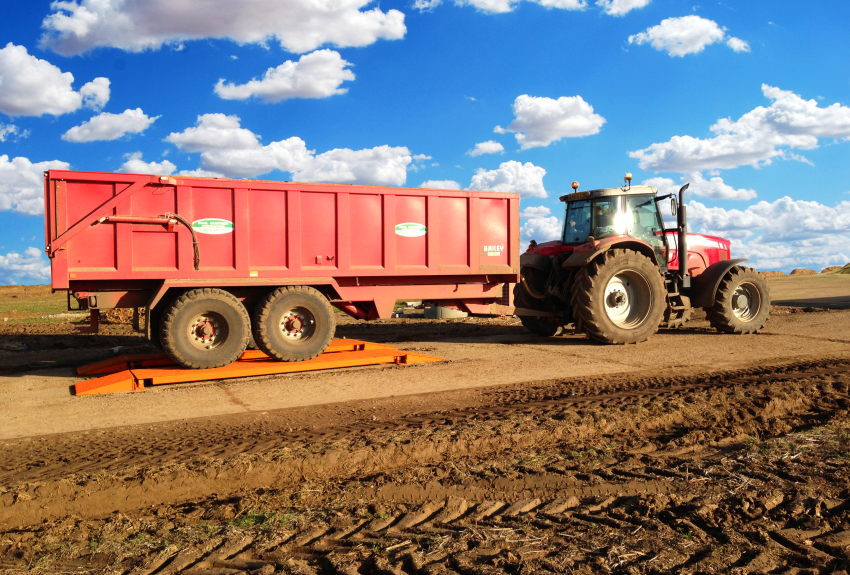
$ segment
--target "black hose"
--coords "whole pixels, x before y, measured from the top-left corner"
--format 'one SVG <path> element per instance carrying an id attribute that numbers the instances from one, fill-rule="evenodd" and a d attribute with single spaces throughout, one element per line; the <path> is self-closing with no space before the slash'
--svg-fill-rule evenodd
<path id="1" fill-rule="evenodd" d="M 199 243 L 195 231 L 187 220 L 177 214 L 171 213 L 166 213 L 165 217 L 172 218 L 180 222 L 188 228 L 192 235 L 194 252 L 194 269 L 199 271 L 200 261 Z"/>

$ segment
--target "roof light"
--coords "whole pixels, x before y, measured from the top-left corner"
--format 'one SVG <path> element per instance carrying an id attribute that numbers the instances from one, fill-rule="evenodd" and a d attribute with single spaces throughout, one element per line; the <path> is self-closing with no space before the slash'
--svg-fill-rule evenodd
<path id="1" fill-rule="evenodd" d="M 577 191 L 579 186 L 579 184 L 577 181 L 573 181 L 571 186 L 572 188 L 573 189 Z"/>

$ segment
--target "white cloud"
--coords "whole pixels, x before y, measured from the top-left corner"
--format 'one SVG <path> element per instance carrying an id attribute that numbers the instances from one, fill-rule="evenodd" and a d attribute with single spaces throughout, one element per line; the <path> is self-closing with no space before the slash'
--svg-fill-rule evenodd
<path id="1" fill-rule="evenodd" d="M 676 56 L 682 57 L 688 54 L 699 53 L 707 46 L 722 41 L 726 36 L 725 32 L 716 22 L 694 15 L 681 17 L 664 19 L 661 23 L 635 35 L 629 36 L 628 40 L 629 44 L 640 44 L 648 43 L 656 49 L 666 51 L 671 57 Z M 727 42 L 729 47 L 737 52 L 750 50 L 748 44 L 737 38 L 732 38 Z"/>
<path id="2" fill-rule="evenodd" d="M 511 12 L 521 0 L 455 0 L 455 4 L 460 6 L 467 5 L 471 5 L 483 12 L 488 13 L 502 13 Z M 528 0 L 549 8 L 555 8 L 569 10 L 580 10 L 586 8 L 587 5 L 585 0 Z"/>
<path id="3" fill-rule="evenodd" d="M 0 143 L 5 142 L 7 138 L 15 136 L 18 138 L 26 138 L 29 134 L 28 130 L 21 131 L 16 125 L 11 124 L 5 125 L 7 124 L 0 123 Z"/>
<path id="4" fill-rule="evenodd" d="M 405 147 L 392 147 L 384 145 L 369 149 L 358 150 L 342 149 L 335 149 L 318 155 L 310 161 L 306 167 L 293 173 L 294 180 L 309 182 L 323 182 L 374 185 L 390 185 L 401 186 L 406 182 L 407 168 L 412 159 L 409 150 Z"/>
<path id="5" fill-rule="evenodd" d="M 223 174 L 218 173 L 200 169 L 194 170 L 181 170 L 178 174 L 179 176 L 192 177 L 205 177 L 220 178 L 224 177 Z"/>
<path id="6" fill-rule="evenodd" d="M 103 112 L 78 126 L 72 127 L 61 138 L 66 141 L 79 143 L 97 141 L 111 141 L 122 137 L 128 133 L 141 133 L 161 116 L 149 117 L 139 107 L 134 110 L 129 109 L 120 114 L 114 114 Z"/>
<path id="7" fill-rule="evenodd" d="M 595 114 L 591 105 L 584 101 L 581 96 L 561 97 L 556 100 L 551 98 L 519 95 L 513 105 L 515 118 L 507 128 L 496 127 L 494 131 L 498 133 L 513 132 L 522 149 L 546 146 L 565 137 L 582 137 L 598 133 L 606 121 L 602 116 Z"/>
<path id="8" fill-rule="evenodd" d="M 658 177 L 645 180 L 642 184 L 657 187 L 659 196 L 669 193 L 676 193 L 685 182 L 690 184 L 687 193 L 692 193 L 698 196 L 716 200 L 750 200 L 757 197 L 757 192 L 752 189 L 737 189 L 725 183 L 721 177 L 713 176 L 707 181 L 701 172 L 692 172 L 682 176 L 680 184 L 669 178 Z"/>
<path id="9" fill-rule="evenodd" d="M 378 7 L 362 10 L 371 0 L 341 0 L 335 3 L 318 0 L 254 0 L 250 2 L 227 0 L 152 0 L 143 2 L 131 0 L 69 0 L 52 2 L 52 11 L 41 24 L 45 31 L 40 45 L 63 55 L 76 55 L 98 47 L 113 47 L 132 52 L 161 48 L 165 44 L 179 48 L 186 41 L 206 38 L 229 39 L 241 44 L 264 44 L 274 38 L 289 52 L 304 53 L 326 44 L 342 47 L 365 46 L 382 39 L 401 39 L 405 36 L 404 13 L 394 9 L 384 12 Z"/>
<path id="10" fill-rule="evenodd" d="M 316 51 L 301 57 L 297 62 L 287 61 L 275 68 L 269 68 L 262 79 L 254 79 L 242 85 L 227 83 L 221 78 L 215 86 L 215 91 L 221 98 L 242 100 L 255 96 L 268 103 L 274 103 L 293 98 L 323 98 L 348 92 L 348 88 L 339 88 L 343 81 L 354 81 L 355 75 L 345 67 L 352 65 L 343 59 L 338 52 L 326 49 Z"/>
<path id="11" fill-rule="evenodd" d="M 57 160 L 34 163 L 24 157 L 16 157 L 10 161 L 8 155 L 0 155 L 0 211 L 14 211 L 30 215 L 38 215 L 44 213 L 44 179 L 43 172 L 51 169 L 66 170 L 70 168 L 70 164 Z"/>
<path id="12" fill-rule="evenodd" d="M 614 16 L 623 16 L 632 10 L 642 8 L 649 4 L 651 0 L 597 0 L 596 5 L 601 7 L 605 12 L 606 14 Z"/>
<path id="13" fill-rule="evenodd" d="M 419 187 L 427 189 L 436 189 L 461 190 L 461 184 L 455 181 L 451 180 L 429 180 L 422 183 Z"/>
<path id="14" fill-rule="evenodd" d="M 850 259 L 850 201 L 843 201 L 832 207 L 813 201 L 795 200 L 787 196 L 772 202 L 761 201 L 742 210 L 727 210 L 717 207 L 708 207 L 696 201 L 690 202 L 687 208 L 690 230 L 731 238 L 733 242 L 732 256 L 751 258 L 749 264 L 761 269 L 789 269 L 795 267 L 822 267 L 847 263 Z"/>
<path id="15" fill-rule="evenodd" d="M 263 146 L 258 136 L 249 130 L 241 127 L 239 117 L 220 114 L 207 114 L 198 117 L 197 125 L 180 132 L 170 134 L 165 140 L 176 145 L 180 150 L 191 153 L 201 152 L 201 170 L 210 173 L 222 174 L 232 177 L 253 177 L 276 170 L 292 173 L 293 179 L 301 181 L 319 181 L 339 183 L 355 183 L 371 185 L 402 185 L 406 181 L 407 169 L 414 159 L 406 147 L 381 146 L 363 150 L 335 149 L 315 156 L 315 150 L 308 150 L 304 141 L 297 136 Z M 419 155 L 419 160 L 431 157 Z"/>
<path id="16" fill-rule="evenodd" d="M 533 239 L 539 242 L 549 241 L 561 238 L 563 229 L 563 221 L 555 216 L 551 216 L 550 208 L 543 206 L 536 207 L 526 207 L 520 214 L 521 218 L 526 220 L 522 225 L 520 230 L 521 236 L 524 240 L 529 241 Z"/>
<path id="17" fill-rule="evenodd" d="M 745 114 L 735 122 L 728 118 L 721 119 L 709 129 L 716 134 L 713 138 L 703 139 L 687 136 L 675 136 L 667 142 L 653 144 L 647 148 L 629 153 L 630 157 L 639 159 L 641 168 L 658 172 L 671 171 L 686 172 L 710 169 L 728 169 L 744 165 L 770 164 L 773 158 L 785 156 L 785 152 L 780 147 L 795 149 L 812 149 L 818 147 L 818 138 L 850 138 L 850 108 L 837 103 L 825 108 L 820 108 L 815 100 L 803 100 L 799 95 L 763 84 L 762 91 L 773 103 L 767 108 L 760 106 Z"/>
<path id="18" fill-rule="evenodd" d="M 143 162 L 141 152 L 135 152 L 125 155 L 126 161 L 117 171 L 123 173 L 147 174 L 158 175 L 170 175 L 175 171 L 176 167 L 173 163 L 167 160 L 158 163 L 154 162 Z"/>
<path id="19" fill-rule="evenodd" d="M 745 41 L 735 37 L 731 37 L 725 42 L 729 47 L 736 52 L 750 52 L 750 48 L 749 44 Z"/>
<path id="20" fill-rule="evenodd" d="M 468 154 L 473 157 L 485 154 L 504 153 L 504 148 L 502 144 L 492 140 L 491 140 L 479 143 L 476 143 L 474 149 L 469 151 Z"/>
<path id="21" fill-rule="evenodd" d="M 442 0 L 415 0 L 413 7 L 421 12 L 429 12 L 431 11 L 442 3 Z"/>
<path id="22" fill-rule="evenodd" d="M 50 280 L 50 264 L 44 253 L 36 247 L 27 247 L 22 255 L 16 252 L 10 252 L 5 255 L 0 254 L 0 284 L 7 285 L 16 285 L 21 283 L 46 282 Z"/>
<path id="23" fill-rule="evenodd" d="M 523 197 L 533 197 L 544 198 L 548 196 L 543 184 L 543 178 L 546 173 L 545 169 L 534 165 L 530 162 L 523 163 L 516 161 L 508 161 L 500 165 L 498 169 L 487 171 L 482 168 L 478 169 L 472 180 L 468 189 L 472 190 L 519 193 Z"/>
<path id="24" fill-rule="evenodd" d="M 79 92 L 73 90 L 74 76 L 69 72 L 62 72 L 59 68 L 48 62 L 29 55 L 25 47 L 15 45 L 10 42 L 0 50 L 0 112 L 10 116 L 40 116 L 45 114 L 58 115 L 73 112 L 84 106 L 97 110 L 101 109 L 109 100 L 110 91 L 109 87 L 110 83 L 107 78 L 98 78 L 84 85 Z"/>

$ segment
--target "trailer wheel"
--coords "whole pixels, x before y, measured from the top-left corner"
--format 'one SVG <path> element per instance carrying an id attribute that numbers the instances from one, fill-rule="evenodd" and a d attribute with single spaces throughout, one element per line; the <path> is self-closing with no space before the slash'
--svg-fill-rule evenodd
<path id="1" fill-rule="evenodd" d="M 260 349 L 272 358 L 289 362 L 309 360 L 321 354 L 332 342 L 335 331 L 335 321 L 331 307 L 326 298 L 314 288 L 303 286 L 288 286 L 276 289 L 259 302 L 255 308 L 253 326 L 254 338 Z"/>
<path id="2" fill-rule="evenodd" d="M 738 334 L 746 334 L 755 333 L 762 329 L 768 318 L 770 309 L 770 300 L 769 289 L 764 279 L 753 269 L 735 265 L 722 279 L 715 295 L 715 302 L 713 306 L 705 309 L 709 321 L 712 327 L 723 333 Z"/>
<path id="3" fill-rule="evenodd" d="M 237 298 L 228 292 L 214 288 L 192 289 L 176 299 L 166 310 L 160 323 L 160 339 L 164 350 L 175 362 L 184 367 L 202 369 L 226 366 L 234 362 L 247 348 L 250 330 L 250 319 L 244 306 Z"/>
<path id="4" fill-rule="evenodd" d="M 563 326 L 558 322 L 546 317 L 519 316 L 520 321 L 526 329 L 535 334 L 544 337 L 551 337 L 563 334 Z M 522 282 L 514 285 L 514 306 L 541 311 L 545 311 L 542 301 L 531 296 Z M 529 273 L 531 279 L 535 279 L 533 273 Z"/>
<path id="5" fill-rule="evenodd" d="M 571 300 L 577 330 L 582 331 L 590 338 L 606 344 L 625 344 L 643 342 L 656 332 L 666 309 L 665 298 L 666 291 L 664 281 L 657 267 L 645 256 L 632 250 L 612 249 L 597 257 L 577 273 Z"/>

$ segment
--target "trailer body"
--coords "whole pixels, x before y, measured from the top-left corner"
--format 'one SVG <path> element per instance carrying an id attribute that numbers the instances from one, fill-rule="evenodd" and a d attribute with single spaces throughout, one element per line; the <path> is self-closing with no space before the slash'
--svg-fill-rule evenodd
<path id="1" fill-rule="evenodd" d="M 473 313 L 485 313 L 506 294 L 502 284 L 517 282 L 519 267 L 519 194 L 208 178 L 160 176 L 51 170 L 45 173 L 46 251 L 50 259 L 53 290 L 69 290 L 82 309 L 145 308 L 153 319 L 161 305 L 190 288 L 208 287 L 229 290 L 250 309 L 253 302 L 271 289 L 283 286 L 310 286 L 321 292 L 337 308 L 359 319 L 388 318 L 397 299 L 424 299 Z M 146 322 L 149 337 L 152 321 Z"/>

